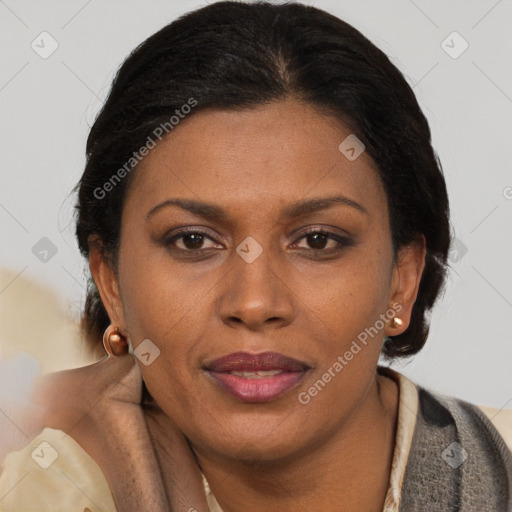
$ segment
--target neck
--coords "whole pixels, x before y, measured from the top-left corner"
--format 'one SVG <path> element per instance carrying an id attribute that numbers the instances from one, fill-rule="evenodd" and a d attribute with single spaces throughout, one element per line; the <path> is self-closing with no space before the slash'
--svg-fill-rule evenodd
<path id="1" fill-rule="evenodd" d="M 393 380 L 377 374 L 363 400 L 338 432 L 307 452 L 289 457 L 285 460 L 263 461 L 243 461 L 225 458 L 196 446 L 192 447 L 203 472 L 223 512 L 255 512 L 263 510 L 270 512 L 304 510 L 332 510 L 335 502 L 337 512 L 351 511 L 378 512 L 382 511 L 389 483 L 398 411 L 398 386 Z"/>

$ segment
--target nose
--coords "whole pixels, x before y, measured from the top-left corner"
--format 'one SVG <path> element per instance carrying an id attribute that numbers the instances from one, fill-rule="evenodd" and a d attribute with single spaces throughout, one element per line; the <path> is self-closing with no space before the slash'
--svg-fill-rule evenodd
<path id="1" fill-rule="evenodd" d="M 276 258 L 271 256 L 269 252 L 263 251 L 255 260 L 249 263 L 236 253 L 233 254 L 233 263 L 230 271 L 225 278 L 223 290 L 218 302 L 218 310 L 223 322 L 231 327 L 239 327 L 243 326 L 253 331 L 259 331 L 270 327 L 274 328 L 283 327 L 293 321 L 295 313 L 295 298 L 288 281 L 289 277 L 283 264 L 279 264 Z"/>

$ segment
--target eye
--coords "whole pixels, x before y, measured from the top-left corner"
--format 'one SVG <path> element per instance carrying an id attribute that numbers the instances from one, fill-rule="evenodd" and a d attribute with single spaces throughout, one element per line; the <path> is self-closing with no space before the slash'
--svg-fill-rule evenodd
<path id="1" fill-rule="evenodd" d="M 187 230 L 176 234 L 171 237 L 166 239 L 165 245 L 169 246 L 173 246 L 179 250 L 190 252 L 213 248 L 222 247 L 214 241 L 212 237 L 206 233 L 198 230 Z M 213 246 L 209 247 L 204 247 L 203 245 L 206 240 L 213 242 Z M 180 240 L 182 241 L 179 243 L 175 243 Z M 182 247 L 179 246 L 181 242 Z"/>
<path id="2" fill-rule="evenodd" d="M 355 245 L 355 242 L 349 237 L 321 229 L 310 229 L 301 236 L 291 247 L 295 249 L 314 251 L 318 251 L 328 253 L 336 251 Z M 202 230 L 188 230 L 179 232 L 170 237 L 165 239 L 165 245 L 171 247 L 180 251 L 192 253 L 205 251 L 209 249 L 218 249 L 224 247 L 218 243 L 208 234 Z M 309 247 L 300 246 L 298 242 L 304 239 Z M 211 242 L 210 246 L 204 246 L 207 241 Z"/>
<path id="3" fill-rule="evenodd" d="M 293 245 L 293 248 L 305 249 L 315 251 L 330 252 L 342 249 L 342 248 L 355 245 L 353 240 L 348 237 L 324 230 L 318 229 L 311 229 L 302 235 L 299 240 L 305 240 L 309 247 L 300 247 L 296 241 Z M 332 246 L 328 247 L 328 246 L 330 241 Z"/>

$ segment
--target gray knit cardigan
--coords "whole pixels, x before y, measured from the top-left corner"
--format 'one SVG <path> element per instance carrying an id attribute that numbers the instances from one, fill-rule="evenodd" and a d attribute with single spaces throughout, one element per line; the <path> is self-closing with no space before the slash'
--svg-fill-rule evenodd
<path id="1" fill-rule="evenodd" d="M 465 401 L 439 395 L 417 386 L 419 395 L 419 409 L 409 457 L 404 477 L 399 512 L 512 512 L 512 453 L 494 426 L 480 409 Z"/>

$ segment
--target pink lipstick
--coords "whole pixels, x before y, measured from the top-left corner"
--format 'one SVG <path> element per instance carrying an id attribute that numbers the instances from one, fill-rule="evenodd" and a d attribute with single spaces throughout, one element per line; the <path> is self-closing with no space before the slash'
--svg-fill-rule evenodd
<path id="1" fill-rule="evenodd" d="M 276 352 L 265 352 L 257 354 L 251 354 L 247 352 L 236 352 L 215 360 L 207 364 L 205 368 L 214 381 L 222 390 L 243 401 L 257 403 L 273 400 L 289 391 L 301 381 L 310 367 L 305 363 Z"/>

